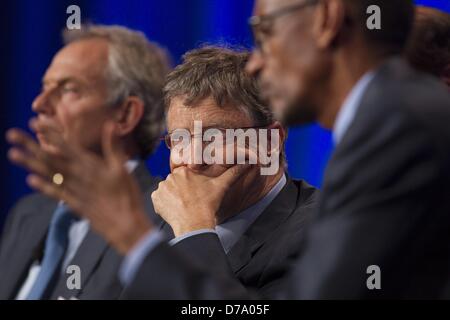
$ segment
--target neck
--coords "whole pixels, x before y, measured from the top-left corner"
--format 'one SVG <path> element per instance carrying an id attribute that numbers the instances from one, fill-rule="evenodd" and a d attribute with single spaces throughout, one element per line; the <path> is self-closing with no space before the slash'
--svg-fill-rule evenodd
<path id="1" fill-rule="evenodd" d="M 127 137 L 123 139 L 121 143 L 122 149 L 124 153 L 126 156 L 127 160 L 133 159 L 134 158 L 139 157 L 140 154 L 139 149 L 135 141 L 134 142 L 134 137 Z"/>
<path id="2" fill-rule="evenodd" d="M 134 158 L 139 157 L 140 153 L 138 148 L 136 144 L 132 139 L 126 138 L 117 142 L 119 145 L 120 151 L 124 154 L 127 161 Z M 96 153 L 102 157 L 103 157 L 101 144 L 97 149 Z"/>
<path id="3" fill-rule="evenodd" d="M 341 48 L 333 57 L 333 62 L 326 85 L 326 95 L 321 94 L 318 98 L 320 109 L 318 121 L 322 126 L 331 130 L 333 127 L 339 112 L 346 98 L 357 83 L 366 73 L 375 69 L 386 60 L 386 56 L 376 55 L 363 49 L 356 50 L 353 48 Z"/>

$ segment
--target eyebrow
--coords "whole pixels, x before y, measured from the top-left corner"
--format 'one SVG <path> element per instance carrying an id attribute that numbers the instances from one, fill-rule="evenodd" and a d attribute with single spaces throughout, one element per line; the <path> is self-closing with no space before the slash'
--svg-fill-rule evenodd
<path id="1" fill-rule="evenodd" d="M 55 80 L 47 80 L 43 79 L 42 82 L 42 86 L 45 86 L 46 84 L 53 83 L 57 83 L 55 84 L 59 87 L 67 83 L 72 82 L 79 84 L 83 84 L 83 81 L 80 80 L 73 77 L 66 77 L 61 79 Z"/>
<path id="2" fill-rule="evenodd" d="M 248 129 L 253 128 L 253 126 L 247 127 L 249 126 L 241 126 L 227 125 L 211 124 L 207 126 L 202 126 L 202 130 L 205 131 L 209 129 L 239 129 L 244 128 Z M 186 130 L 190 132 L 191 132 L 189 128 L 174 128 L 173 130 L 166 132 L 169 134 L 170 134 L 178 130 Z"/>
<path id="3" fill-rule="evenodd" d="M 213 122 L 209 124 L 206 126 L 201 127 L 204 129 L 219 128 L 228 128 L 232 129 L 233 128 L 238 128 L 243 126 L 241 126 L 237 125 L 231 122 L 225 122 L 221 123 Z"/>

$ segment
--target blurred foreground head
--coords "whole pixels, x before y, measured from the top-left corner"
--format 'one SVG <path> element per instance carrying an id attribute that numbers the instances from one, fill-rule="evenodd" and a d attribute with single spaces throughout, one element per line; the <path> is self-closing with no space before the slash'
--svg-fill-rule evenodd
<path id="1" fill-rule="evenodd" d="M 255 49 L 247 66 L 247 71 L 261 79 L 262 93 L 269 99 L 277 116 L 287 124 L 292 125 L 313 121 L 318 121 L 326 127 L 332 127 L 337 110 L 356 81 L 367 71 L 377 67 L 384 60 L 392 56 L 401 54 L 407 42 L 412 24 L 414 7 L 411 0 L 270 0 L 256 0 L 254 15 L 250 21 L 254 33 Z M 381 18 L 381 29 L 368 28 L 368 21 L 371 15 L 367 12 L 378 13 Z"/>

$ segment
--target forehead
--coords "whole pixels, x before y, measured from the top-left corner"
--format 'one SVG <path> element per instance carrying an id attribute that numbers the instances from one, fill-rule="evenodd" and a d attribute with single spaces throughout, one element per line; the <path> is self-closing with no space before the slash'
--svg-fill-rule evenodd
<path id="1" fill-rule="evenodd" d="M 185 106 L 183 97 L 175 97 L 171 102 L 168 110 L 167 119 L 167 126 L 170 131 L 179 128 L 192 128 L 194 125 L 194 121 L 202 121 L 202 127 L 218 127 L 227 128 L 252 126 L 253 122 L 248 115 L 242 111 L 236 106 L 228 104 L 221 107 L 216 104 L 212 98 L 207 98 L 195 104 L 195 106 Z"/>
<path id="2" fill-rule="evenodd" d="M 96 38 L 94 39 L 89 39 L 76 41 L 67 45 L 58 52 L 53 59 L 44 77 L 44 81 L 56 81 L 67 78 L 76 78 L 86 80 L 96 80 L 103 77 L 108 61 L 108 42 L 103 39 Z"/>
<path id="3" fill-rule="evenodd" d="M 299 1 L 301 0 L 256 0 L 255 3 L 255 15 L 263 15 L 268 14 L 288 5 L 290 5 Z"/>

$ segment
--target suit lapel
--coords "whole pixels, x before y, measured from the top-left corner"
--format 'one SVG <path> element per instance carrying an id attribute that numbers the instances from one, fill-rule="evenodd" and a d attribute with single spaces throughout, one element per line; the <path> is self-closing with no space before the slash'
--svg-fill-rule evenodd
<path id="1" fill-rule="evenodd" d="M 34 261 L 42 258 L 46 235 L 51 218 L 58 202 L 49 199 L 41 208 L 30 208 L 30 210 L 40 210 L 39 219 L 32 219 L 25 221 L 21 227 L 23 229 L 16 232 L 17 236 L 27 235 L 27 242 L 22 239 L 16 239 L 15 243 L 10 246 L 10 252 L 1 259 L 7 259 L 10 261 L 0 264 L 9 266 L 7 272 L 2 272 L 5 276 L 0 275 L 1 289 L 0 287 L 1 297 L 7 299 L 14 299 L 27 277 L 30 266 Z"/>
<path id="2" fill-rule="evenodd" d="M 377 98 L 384 85 L 393 79 L 393 74 L 403 74 L 407 68 L 401 58 L 395 57 L 390 59 L 380 66 L 376 72 L 375 76 L 364 92 L 357 110 L 351 123 L 348 127 L 341 140 L 332 154 L 325 169 L 320 199 L 317 212 L 316 219 L 319 219 L 328 212 L 333 212 L 335 207 L 339 206 L 342 201 L 351 201 L 351 198 L 343 196 L 341 187 L 353 178 L 348 173 L 353 171 L 348 168 L 354 164 L 347 159 L 349 155 L 355 154 L 355 145 L 362 146 L 367 146 L 367 134 L 373 134 L 378 132 L 376 119 L 379 108 L 371 102 L 379 100 Z M 337 193 L 341 197 L 334 197 Z M 327 199 L 326 202 L 321 199 Z"/>
<path id="3" fill-rule="evenodd" d="M 58 282 L 54 291 L 53 290 L 52 298 L 57 298 L 61 296 L 67 299 L 71 297 L 78 297 L 82 290 L 86 285 L 95 270 L 99 260 L 103 257 L 109 247 L 107 242 L 104 239 L 91 229 L 90 228 L 82 242 L 70 264 L 79 266 L 81 271 L 81 290 L 76 289 L 68 290 L 66 283 L 67 276 L 63 269 L 63 275 Z M 140 162 L 133 172 L 133 174 L 141 190 L 144 192 L 145 198 L 147 198 L 145 193 L 154 188 L 159 180 L 151 176 L 146 167 L 144 162 Z M 157 218 L 152 209 L 150 211 L 149 216 L 154 222 Z M 149 211 L 149 207 L 148 200 L 144 202 L 148 213 Z"/>
<path id="4" fill-rule="evenodd" d="M 277 196 L 257 219 L 238 240 L 228 253 L 227 256 L 234 274 L 238 272 L 249 263 L 255 251 L 259 249 L 268 239 L 274 230 L 294 212 L 297 207 L 297 203 L 299 198 L 299 190 L 295 183 L 290 178 Z"/>
<path id="5" fill-rule="evenodd" d="M 107 242 L 101 237 L 90 229 L 89 230 L 69 265 L 78 265 L 81 271 L 81 289 L 84 288 L 90 277 L 95 270 L 98 262 L 101 259 L 108 247 Z M 55 299 L 61 296 L 68 300 L 71 297 L 76 297 L 80 294 L 81 290 L 77 289 L 73 289 L 69 290 L 66 283 L 68 275 L 62 269 L 62 276 L 60 276 L 51 299 Z"/>
<path id="6" fill-rule="evenodd" d="M 150 190 L 151 188 L 152 190 L 156 188 L 160 180 L 160 179 L 152 176 L 148 170 L 144 162 L 142 161 L 141 160 L 133 172 L 133 175 L 137 181 L 138 185 L 143 192 Z"/>

